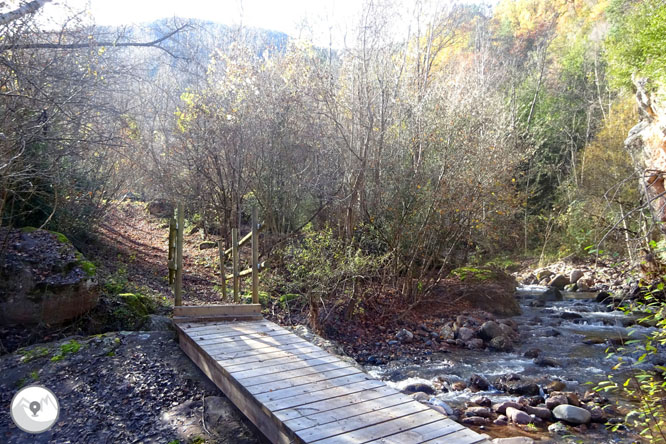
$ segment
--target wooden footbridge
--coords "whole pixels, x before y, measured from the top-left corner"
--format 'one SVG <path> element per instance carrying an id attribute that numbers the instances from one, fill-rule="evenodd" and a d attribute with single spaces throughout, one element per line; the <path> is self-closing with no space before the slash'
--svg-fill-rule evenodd
<path id="1" fill-rule="evenodd" d="M 264 320 L 256 300 L 256 274 L 259 270 L 256 257 L 256 243 L 253 241 L 253 304 L 240 304 L 197 306 L 181 306 L 178 299 L 173 318 L 182 349 L 192 360 L 257 427 L 273 443 L 381 443 L 390 444 L 433 443 L 464 444 L 489 443 L 484 437 L 449 419 L 439 412 L 369 376 L 354 364 L 329 353 L 274 323 Z M 176 282 L 182 279 L 182 248 L 177 246 L 175 261 Z M 234 276 L 238 276 L 237 256 L 234 252 Z"/>

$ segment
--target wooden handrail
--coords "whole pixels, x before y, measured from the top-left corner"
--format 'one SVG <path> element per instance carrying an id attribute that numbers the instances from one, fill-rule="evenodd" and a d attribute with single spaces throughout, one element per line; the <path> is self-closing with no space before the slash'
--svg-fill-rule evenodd
<path id="1" fill-rule="evenodd" d="M 249 241 L 252 237 L 253 232 L 251 230 L 250 233 L 246 234 L 238 243 L 238 247 L 240 248 L 241 247 Z M 227 248 L 229 249 L 224 250 L 224 253 L 225 257 L 230 257 L 233 251 L 233 247 Z M 264 226 L 265 225 L 261 223 L 257 223 L 257 232 L 263 230 Z M 218 244 L 220 244 L 221 240 L 220 241 L 219 239 Z"/>
<path id="2" fill-rule="evenodd" d="M 247 277 L 247 276 L 251 275 L 252 271 L 252 267 L 250 267 L 238 273 L 239 278 Z M 264 262 L 258 263 L 257 266 L 257 271 L 261 271 L 266 268 L 268 267 L 265 261 Z M 233 279 L 234 275 L 230 274 L 231 275 L 225 275 L 224 280 L 229 280 Z"/>

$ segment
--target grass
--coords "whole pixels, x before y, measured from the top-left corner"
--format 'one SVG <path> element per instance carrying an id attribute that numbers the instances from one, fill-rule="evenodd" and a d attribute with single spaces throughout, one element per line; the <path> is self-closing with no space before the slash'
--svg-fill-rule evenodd
<path id="1" fill-rule="evenodd" d="M 49 353 L 49 349 L 45 347 L 35 347 L 28 350 L 24 349 L 20 349 L 16 352 L 22 356 L 21 361 L 23 363 L 27 363 L 36 359 L 47 356 Z"/>
<path id="2" fill-rule="evenodd" d="M 58 353 L 51 358 L 51 362 L 57 362 L 63 359 L 67 355 L 75 353 L 79 351 L 82 345 L 76 340 L 71 340 L 66 343 L 60 345 Z"/>

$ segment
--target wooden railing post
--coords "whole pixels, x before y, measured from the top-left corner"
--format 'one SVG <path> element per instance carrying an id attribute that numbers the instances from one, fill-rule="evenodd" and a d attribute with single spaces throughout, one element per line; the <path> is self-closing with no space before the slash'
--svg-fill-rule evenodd
<path id="1" fill-rule="evenodd" d="M 252 207 L 252 228 L 251 232 L 252 238 L 251 237 L 252 243 L 252 265 L 251 263 L 252 271 L 252 304 L 259 304 L 258 291 L 258 242 L 257 209 L 256 207 Z"/>
<path id="2" fill-rule="evenodd" d="M 170 286 L 173 286 L 175 279 L 175 254 L 176 232 L 176 222 L 172 214 L 169 223 L 169 230 L 168 253 L 168 264 L 169 270 L 168 281 Z"/>
<path id="3" fill-rule="evenodd" d="M 175 305 L 178 306 L 182 305 L 182 290 L 183 268 L 183 248 L 184 226 L 184 210 L 182 202 L 178 202 L 177 212 L 176 253 L 175 289 Z"/>
<path id="4" fill-rule="evenodd" d="M 226 257 L 225 251 L 223 245 L 222 238 L 218 242 L 218 246 L 220 261 L 221 280 L 222 288 L 222 295 L 224 300 L 227 301 L 226 275 L 225 267 Z"/>
<path id="5" fill-rule="evenodd" d="M 240 302 L 240 286 L 239 267 L 239 263 L 238 228 L 232 228 L 232 254 L 233 276 L 233 290 L 234 300 L 236 303 Z"/>

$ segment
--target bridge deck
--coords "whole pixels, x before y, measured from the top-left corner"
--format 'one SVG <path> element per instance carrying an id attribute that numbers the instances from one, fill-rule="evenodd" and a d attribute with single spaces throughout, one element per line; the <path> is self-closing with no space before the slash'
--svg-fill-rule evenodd
<path id="1" fill-rule="evenodd" d="M 224 315 L 225 321 L 213 320 L 215 314 L 204 316 L 205 321 L 198 320 L 193 314 L 201 316 L 205 311 L 181 313 L 174 317 L 182 349 L 246 416 L 274 443 L 422 443 L 474 444 L 489 443 L 480 435 L 364 373 L 352 364 L 334 356 L 283 328 L 259 317 L 258 311 L 253 315 L 233 313 L 239 321 L 230 321 L 231 315 Z"/>

